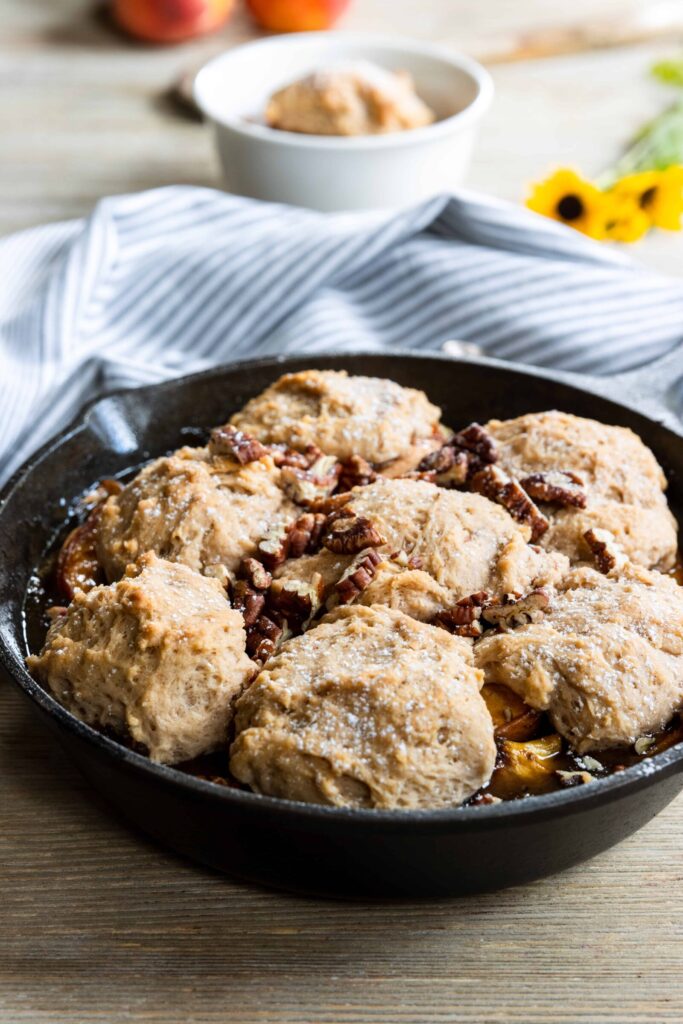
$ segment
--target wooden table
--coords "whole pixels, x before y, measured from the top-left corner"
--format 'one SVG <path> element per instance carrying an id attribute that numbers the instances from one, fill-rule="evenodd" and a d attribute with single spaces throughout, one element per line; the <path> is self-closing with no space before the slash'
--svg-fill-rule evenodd
<path id="1" fill-rule="evenodd" d="M 527 887 L 468 900 L 390 905 L 323 903 L 255 890 L 180 861 L 124 828 L 85 786 L 11 686 L 0 681 L 0 1024 L 87 1024 L 91 1022 L 359 1024 L 658 1024 L 683 1020 L 683 798 L 635 837 L 584 867 Z M 100 195 L 176 182 L 214 183 L 216 170 L 208 138 L 200 125 L 178 118 L 162 95 L 182 69 L 253 29 L 238 17 L 222 37 L 178 49 L 153 51 L 129 46 L 86 16 L 78 0 L 4 0 L 0 48 L 4 104 L 0 109 L 0 232 L 84 214 Z M 628 134 L 666 101 L 666 91 L 646 79 L 648 63 L 671 47 L 651 44 L 631 49 L 493 68 L 498 94 L 473 165 L 469 184 L 515 200 L 529 180 L 553 164 L 570 160 L 592 173 L 611 160 Z M 542 1 L 469 3 L 465 0 L 358 0 L 347 26 L 382 29 L 390 9 L 392 28 L 485 50 L 491 36 L 559 14 Z M 647 264 L 681 274 L 681 238 L 657 235 L 636 251 Z M 576 0 L 574 14 L 598 5 Z M 624 5 L 607 1 L 603 9 L 615 11 Z"/>

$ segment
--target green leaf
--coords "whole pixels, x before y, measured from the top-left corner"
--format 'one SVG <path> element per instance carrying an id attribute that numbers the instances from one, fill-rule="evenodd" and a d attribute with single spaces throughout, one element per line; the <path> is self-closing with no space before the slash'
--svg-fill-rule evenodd
<path id="1" fill-rule="evenodd" d="M 664 83 L 680 87 L 683 87 L 683 54 L 680 57 L 671 59 L 663 60 L 653 65 L 652 69 L 652 74 Z"/>
<path id="2" fill-rule="evenodd" d="M 663 170 L 670 166 L 683 164 L 683 97 L 641 128 L 618 163 L 600 178 L 599 185 L 603 188 L 609 188 L 616 180 L 627 175 L 648 170 Z"/>

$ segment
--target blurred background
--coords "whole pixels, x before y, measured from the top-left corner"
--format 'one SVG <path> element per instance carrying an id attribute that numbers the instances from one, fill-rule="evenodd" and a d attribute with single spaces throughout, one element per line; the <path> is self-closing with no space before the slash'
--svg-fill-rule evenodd
<path id="1" fill-rule="evenodd" d="M 522 202 L 530 184 L 559 166 L 575 166 L 590 177 L 613 165 L 637 129 L 671 103 L 672 87 L 650 73 L 654 63 L 678 55 L 683 47 L 683 0 L 575 0 L 571 5 L 528 0 L 349 0 L 251 0 L 251 13 L 245 0 L 211 0 L 208 16 L 201 0 L 176 0 L 170 5 L 185 9 L 188 35 L 228 16 L 214 31 L 173 44 L 136 41 L 120 24 L 139 30 L 148 0 L 121 0 L 115 13 L 109 4 L 82 0 L 1 0 L 0 73 L 2 78 L 0 188 L 0 235 L 33 225 L 84 215 L 101 196 L 178 183 L 218 186 L 219 178 L 211 137 L 182 93 L 196 70 L 215 53 L 265 33 L 270 16 L 287 20 L 287 28 L 316 27 L 393 32 L 448 44 L 483 60 L 493 75 L 497 91 L 494 104 L 483 125 L 467 185 L 515 202 Z M 681 234 L 657 231 L 628 251 L 645 263 L 668 273 L 683 274 Z M 163 39 L 164 23 L 153 19 L 142 26 Z"/>

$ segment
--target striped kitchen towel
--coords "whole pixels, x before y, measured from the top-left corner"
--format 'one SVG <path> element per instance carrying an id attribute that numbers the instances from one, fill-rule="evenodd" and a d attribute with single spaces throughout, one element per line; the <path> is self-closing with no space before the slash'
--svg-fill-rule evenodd
<path id="1" fill-rule="evenodd" d="M 325 215 L 243 199 L 212 190 L 178 186 L 102 200 L 87 220 L 29 230 L 0 243 L 0 482 L 32 451 L 60 429 L 86 400 L 113 388 L 146 384 L 232 360 L 286 352 L 440 350 L 445 340 L 456 337 L 500 358 L 593 373 L 609 373 L 641 365 L 670 350 L 683 340 L 683 283 L 645 271 L 623 255 L 519 208 L 467 192 L 436 198 L 401 213 Z"/>

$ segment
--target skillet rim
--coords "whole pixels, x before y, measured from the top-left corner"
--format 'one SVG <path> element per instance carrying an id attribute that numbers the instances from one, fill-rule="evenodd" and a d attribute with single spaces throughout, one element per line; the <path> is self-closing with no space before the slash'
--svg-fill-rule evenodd
<path id="1" fill-rule="evenodd" d="M 260 811 L 272 818 L 297 819 L 301 824 L 321 818 L 327 823 L 362 828 L 371 823 L 401 830 L 415 826 L 440 831 L 449 827 L 461 829 L 504 827 L 511 819 L 523 818 L 540 822 L 561 813 L 580 813 L 584 808 L 610 802 L 632 790 L 678 770 L 683 772 L 683 742 L 620 772 L 595 780 L 593 784 L 491 805 L 419 810 L 388 810 L 331 807 L 263 795 L 216 784 L 156 762 L 110 738 L 75 717 L 33 679 L 23 662 L 16 659 L 0 628 L 0 663 L 9 677 L 50 719 L 128 768 L 151 775 L 167 787 L 178 786 L 199 797 L 219 800 L 247 813 Z M 307 353 L 282 355 L 225 363 L 203 371 L 139 387 L 121 387 L 87 401 L 66 426 L 22 463 L 0 490 L 0 518 L 25 477 L 87 425 L 91 412 L 100 404 L 120 396 L 169 390 L 227 373 L 282 367 L 285 373 L 288 362 L 300 363 Z M 311 352 L 311 362 L 334 359 L 375 358 L 474 365 L 559 383 L 624 410 L 667 432 L 683 445 L 681 434 L 636 408 L 608 398 L 584 385 L 595 381 L 573 373 L 511 363 L 492 358 L 460 359 L 438 352 L 426 354 L 415 352 L 388 353 L 362 350 L 343 352 Z M 18 647 L 25 647 L 25 639 L 22 635 Z"/>

